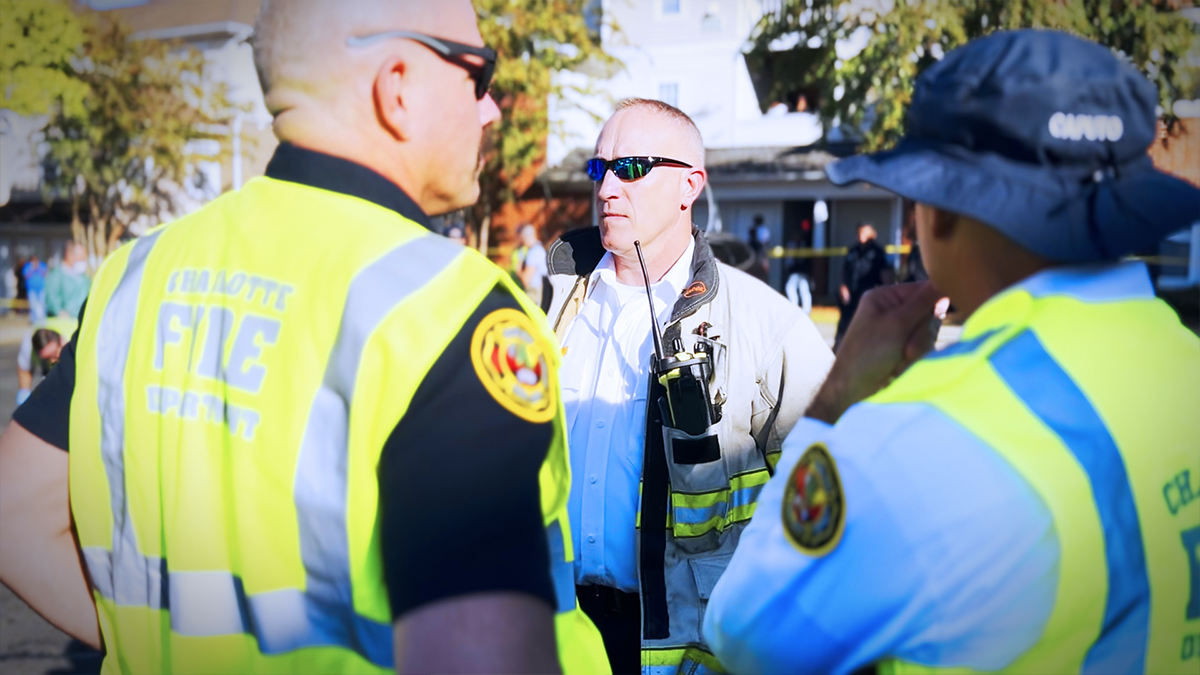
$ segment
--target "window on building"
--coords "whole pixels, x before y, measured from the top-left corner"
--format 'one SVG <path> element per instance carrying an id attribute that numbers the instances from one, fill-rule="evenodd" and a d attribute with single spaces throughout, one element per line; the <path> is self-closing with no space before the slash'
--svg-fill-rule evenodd
<path id="1" fill-rule="evenodd" d="M 659 88 L 659 100 L 672 106 L 678 107 L 678 83 L 660 83 Z"/>
<path id="2" fill-rule="evenodd" d="M 663 16 L 678 15 L 681 13 L 681 0 L 661 0 L 661 7 Z"/>
<path id="3" fill-rule="evenodd" d="M 717 2 L 710 2 L 704 15 L 701 22 L 702 31 L 712 33 L 721 31 L 721 18 L 719 12 L 719 6 Z"/>

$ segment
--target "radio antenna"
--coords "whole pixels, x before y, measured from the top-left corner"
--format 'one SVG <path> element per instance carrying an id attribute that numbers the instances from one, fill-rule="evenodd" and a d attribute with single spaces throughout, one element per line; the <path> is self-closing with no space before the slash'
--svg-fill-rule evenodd
<path id="1" fill-rule="evenodd" d="M 639 241 L 635 241 L 634 244 L 640 263 L 650 309 L 650 319 L 652 327 L 652 333 L 656 356 L 659 362 L 664 361 L 664 356 L 662 340 L 661 329 L 657 321 L 656 314 L 651 288 L 651 284 Z"/>

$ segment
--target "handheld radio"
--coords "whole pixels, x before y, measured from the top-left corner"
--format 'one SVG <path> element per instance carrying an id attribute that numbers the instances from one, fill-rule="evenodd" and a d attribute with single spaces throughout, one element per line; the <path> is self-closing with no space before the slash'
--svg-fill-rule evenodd
<path id="1" fill-rule="evenodd" d="M 712 356 L 707 345 L 702 342 L 698 343 L 694 352 L 686 352 L 681 338 L 676 337 L 671 344 L 672 356 L 664 355 L 663 337 L 656 316 L 650 281 L 639 240 L 634 242 L 642 270 L 650 309 L 650 316 L 655 353 L 651 366 L 652 375 L 656 377 L 667 393 L 666 404 L 670 426 L 692 435 L 700 435 L 720 419 L 720 411 L 710 398 L 709 384 L 713 374 Z"/>

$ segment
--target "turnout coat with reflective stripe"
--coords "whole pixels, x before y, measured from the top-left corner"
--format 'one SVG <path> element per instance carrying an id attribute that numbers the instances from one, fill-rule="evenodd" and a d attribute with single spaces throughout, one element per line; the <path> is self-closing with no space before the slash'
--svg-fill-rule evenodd
<path id="1" fill-rule="evenodd" d="M 70 492 L 73 511 L 107 649 L 105 672 L 385 672 L 393 666 L 391 617 L 382 570 L 376 467 L 381 450 L 429 368 L 489 291 L 500 282 L 522 298 L 503 274 L 485 259 L 372 202 L 295 183 L 260 177 L 188 217 L 150 232 L 110 257 L 96 277 L 77 347 L 77 377 L 71 408 Z M 541 471 L 542 502 L 559 600 L 559 653 L 567 672 L 596 672 L 608 668 L 599 635 L 575 605 L 566 504 L 569 476 L 560 402 L 554 442 Z"/>

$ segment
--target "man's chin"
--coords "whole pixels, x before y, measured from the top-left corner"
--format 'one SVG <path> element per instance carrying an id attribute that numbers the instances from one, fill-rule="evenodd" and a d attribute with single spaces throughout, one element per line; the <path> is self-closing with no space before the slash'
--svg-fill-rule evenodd
<path id="1" fill-rule="evenodd" d="M 615 231 L 611 228 L 607 227 L 602 221 L 599 226 L 602 244 L 606 250 L 615 254 L 619 254 L 624 253 L 633 249 L 633 239 L 631 233 L 619 229 Z"/>
<path id="2" fill-rule="evenodd" d="M 432 217 L 439 216 L 473 206 L 477 203 L 480 197 L 481 190 L 477 181 L 473 181 L 468 188 L 457 191 L 454 195 L 449 195 L 437 204 L 430 207 L 426 215 Z"/>

